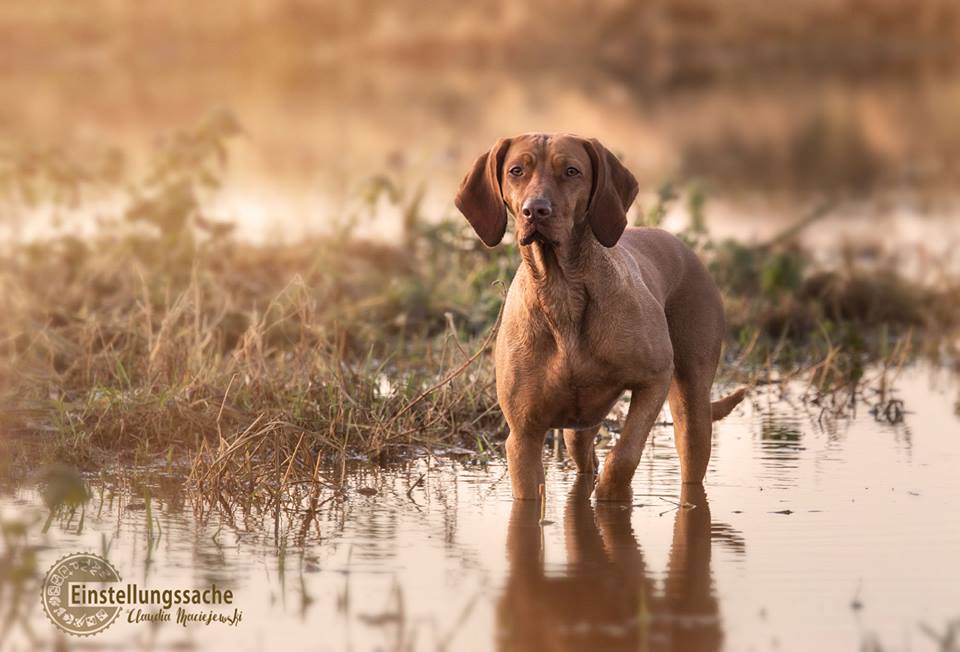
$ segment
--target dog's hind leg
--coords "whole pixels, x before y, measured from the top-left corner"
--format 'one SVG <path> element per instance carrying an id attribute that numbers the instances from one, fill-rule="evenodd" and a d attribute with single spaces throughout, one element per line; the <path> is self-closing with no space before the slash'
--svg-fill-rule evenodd
<path id="1" fill-rule="evenodd" d="M 594 427 L 580 430 L 568 429 L 563 430 L 564 441 L 568 454 L 576 466 L 578 474 L 585 475 L 592 475 L 597 473 L 598 467 L 598 462 L 595 450 L 595 439 L 600 427 L 599 425 Z"/>
<path id="2" fill-rule="evenodd" d="M 672 381 L 668 398 L 674 424 L 675 443 L 679 458 L 681 470 L 681 480 L 685 484 L 702 482 L 710 459 L 712 439 L 712 411 L 710 397 L 710 386 L 714 373 L 682 375 L 678 372 Z"/>

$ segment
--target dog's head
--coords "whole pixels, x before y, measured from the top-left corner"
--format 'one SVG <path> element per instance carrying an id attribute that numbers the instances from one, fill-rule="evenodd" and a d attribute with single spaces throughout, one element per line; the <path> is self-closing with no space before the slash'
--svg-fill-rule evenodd
<path id="1" fill-rule="evenodd" d="M 515 217 L 517 242 L 523 247 L 535 242 L 555 246 L 565 245 L 576 230 L 587 222 L 596 239 L 607 248 L 616 245 L 627 223 L 626 214 L 638 191 L 637 181 L 615 156 L 596 140 L 564 134 L 529 134 L 499 140 L 490 151 L 480 156 L 463 179 L 455 203 L 485 244 L 492 247 L 500 242 L 506 230 L 508 208 Z"/>

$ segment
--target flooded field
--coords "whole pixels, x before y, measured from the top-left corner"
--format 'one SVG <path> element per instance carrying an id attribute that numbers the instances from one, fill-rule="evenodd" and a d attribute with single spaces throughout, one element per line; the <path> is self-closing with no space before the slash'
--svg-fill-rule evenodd
<path id="1" fill-rule="evenodd" d="M 668 3 L 365 0 L 355 3 L 272 0 L 146 3 L 57 1 L 0 5 L 0 158 L 0 652 L 35 650 L 730 650 L 957 651 L 960 640 L 960 259 L 960 48 L 960 6 L 953 0 L 927 0 L 922 7 L 889 0 L 810 0 L 786 11 L 764 0 L 672 0 Z M 669 412 L 655 426 L 635 478 L 632 505 L 596 504 L 557 440 L 548 438 L 543 501 L 514 503 L 501 452 L 506 427 L 497 408 L 492 355 L 504 293 L 522 258 L 512 235 L 496 250 L 484 248 L 452 202 L 463 174 L 497 138 L 531 131 L 576 133 L 601 140 L 634 173 L 641 187 L 627 220 L 675 232 L 703 259 L 722 294 L 728 327 L 716 390 L 747 384 L 752 397 L 716 428 L 706 489 L 681 489 Z M 72 638 L 53 627 L 40 600 L 47 570 L 79 551 L 104 556 L 123 583 L 149 590 L 230 590 L 233 603 L 194 611 L 212 621 L 180 624 L 178 606 L 128 608 L 93 638 Z M 625 403 L 612 412 L 598 447 L 601 462 L 617 436 Z"/>
<path id="2" fill-rule="evenodd" d="M 669 425 L 655 427 L 636 476 L 633 506 L 595 504 L 562 455 L 547 445 L 546 504 L 513 503 L 503 461 L 455 451 L 436 452 L 407 465 L 385 468 L 360 464 L 320 472 L 323 490 L 314 510 L 286 511 L 273 517 L 198 503 L 183 487 L 185 473 L 171 469 L 87 478 L 92 496 L 83 508 L 50 517 L 41 489 L 31 482 L 5 487 L 0 499 L 4 535 L 0 558 L 0 650 L 57 649 L 348 649 L 951 650 L 960 624 L 960 522 L 958 518 L 960 453 L 959 383 L 953 374 L 917 364 L 904 371 L 893 397 L 873 406 L 863 400 L 841 416 L 801 400 L 802 386 L 756 388 L 751 400 L 718 426 L 705 490 L 679 490 L 679 470 Z M 57 636 L 39 606 L 39 578 L 56 559 L 72 551 L 104 552 L 125 581 L 156 588 L 196 587 L 212 583 L 233 590 L 243 619 L 235 626 L 128 623 L 126 612 L 104 633 L 88 641 Z M 18 561 L 37 555 L 31 571 L 18 576 Z"/>

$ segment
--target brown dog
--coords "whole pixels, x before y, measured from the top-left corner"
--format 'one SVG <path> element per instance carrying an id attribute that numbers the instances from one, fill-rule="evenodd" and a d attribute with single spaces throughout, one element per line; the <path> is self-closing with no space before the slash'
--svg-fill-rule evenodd
<path id="1" fill-rule="evenodd" d="M 505 445 L 515 499 L 534 499 L 543 480 L 542 445 L 548 428 L 563 428 L 565 442 L 580 474 L 595 474 L 598 468 L 593 443 L 600 423 L 626 388 L 633 394 L 620 439 L 608 455 L 595 490 L 598 500 L 630 500 L 630 484 L 648 435 L 665 399 L 669 396 L 683 483 L 702 483 L 710 456 L 712 421 L 728 414 L 745 395 L 742 389 L 711 405 L 710 390 L 719 360 L 725 325 L 720 293 L 701 262 L 679 239 L 659 229 L 627 228 L 626 214 L 639 188 L 634 176 L 600 142 L 569 135 L 530 134 L 498 141 L 489 152 L 480 156 L 463 180 L 455 202 L 485 244 L 492 247 L 500 242 L 507 226 L 507 207 L 516 218 L 516 236 L 524 259 L 509 288 L 495 352 L 498 401 L 511 431 Z"/>

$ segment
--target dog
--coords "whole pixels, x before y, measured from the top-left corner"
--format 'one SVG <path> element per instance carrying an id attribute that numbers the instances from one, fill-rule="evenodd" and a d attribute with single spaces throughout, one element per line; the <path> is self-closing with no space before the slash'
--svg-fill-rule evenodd
<path id="1" fill-rule="evenodd" d="M 632 173 L 599 141 L 568 134 L 530 134 L 501 139 L 475 162 L 462 181 L 454 203 L 487 247 L 497 246 L 507 231 L 507 209 L 513 215 L 522 262 L 508 290 L 495 346 L 496 397 L 510 430 L 505 446 L 514 499 L 537 499 L 544 479 L 542 449 L 547 429 L 562 428 L 565 444 L 579 474 L 597 474 L 599 464 L 593 447 L 601 422 L 625 390 L 631 390 L 631 400 L 621 436 L 606 457 L 594 491 L 598 501 L 627 501 L 632 499 L 631 482 L 647 438 L 666 398 L 670 403 L 683 484 L 702 484 L 711 453 L 712 421 L 726 416 L 745 396 L 744 388 L 711 404 L 710 391 L 720 356 L 726 325 L 720 293 L 702 262 L 681 240 L 661 229 L 627 227 L 626 213 L 637 195 L 638 184 Z"/>

